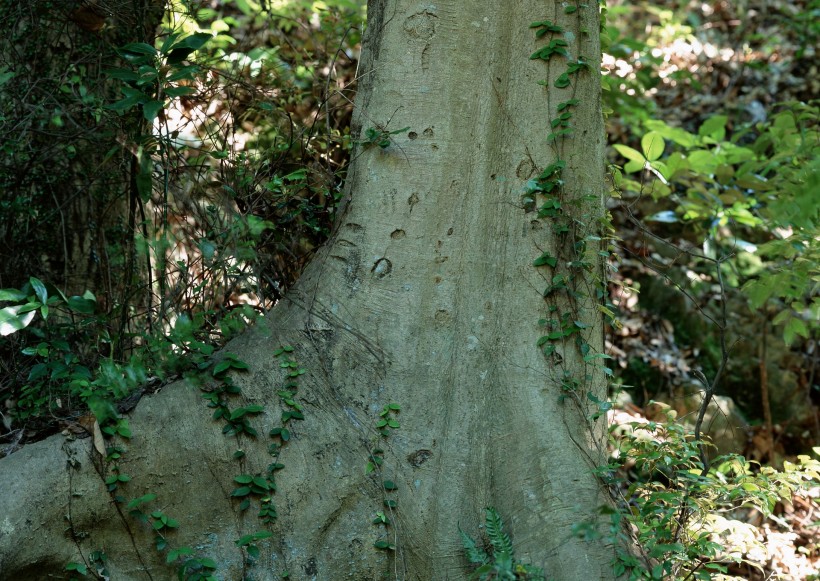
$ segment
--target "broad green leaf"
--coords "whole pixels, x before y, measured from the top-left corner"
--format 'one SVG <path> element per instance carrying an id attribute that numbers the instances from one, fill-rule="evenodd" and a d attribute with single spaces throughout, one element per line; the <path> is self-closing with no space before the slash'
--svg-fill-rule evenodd
<path id="1" fill-rule="evenodd" d="M 208 33 L 195 33 L 180 40 L 175 44 L 173 45 L 172 49 L 179 48 L 189 48 L 195 50 L 199 49 L 210 40 L 212 39 L 212 35 Z"/>
<path id="2" fill-rule="evenodd" d="M 156 48 L 146 43 L 129 43 L 118 49 L 117 48 L 117 52 L 121 54 L 124 53 L 129 53 L 149 55 L 156 55 L 158 51 Z"/>
<path id="3" fill-rule="evenodd" d="M 643 154 L 632 148 L 628 146 L 620 144 L 616 144 L 612 147 L 621 154 L 625 158 L 631 161 L 634 161 L 639 163 L 642 168 L 647 161 Z"/>
<path id="4" fill-rule="evenodd" d="M 109 70 L 103 71 L 104 74 L 111 78 L 120 80 L 129 81 L 136 81 L 140 79 L 140 76 L 134 71 L 130 69 L 113 69 Z"/>
<path id="5" fill-rule="evenodd" d="M 19 305 L 0 309 L 0 336 L 7 336 L 25 328 L 30 324 L 36 314 L 36 310 L 31 310 L 17 315 L 23 307 Z"/>
<path id="6" fill-rule="evenodd" d="M 157 100 L 151 100 L 143 104 L 143 115 L 146 120 L 150 123 L 156 118 L 160 110 L 162 110 L 164 106 L 164 102 Z"/>
<path id="7" fill-rule="evenodd" d="M 713 152 L 706 150 L 696 150 L 689 155 L 688 159 L 691 169 L 697 173 L 709 176 L 715 173 L 719 161 Z"/>
<path id="8" fill-rule="evenodd" d="M 726 132 L 725 126 L 728 120 L 727 115 L 715 115 L 706 120 L 700 127 L 698 131 L 699 136 L 706 138 L 710 138 L 716 142 L 722 141 L 725 138 Z"/>
<path id="9" fill-rule="evenodd" d="M 246 416 L 247 411 L 245 408 L 239 407 L 241 408 L 237 408 L 230 414 L 229 419 L 229 421 L 233 421 L 242 418 L 245 414 Z"/>
<path id="10" fill-rule="evenodd" d="M 15 76 L 16 73 L 7 71 L 7 67 L 3 67 L 0 71 L 0 87 L 1 87 Z"/>
<path id="11" fill-rule="evenodd" d="M 171 98 L 175 98 L 181 96 L 190 95 L 196 92 L 195 87 L 185 86 L 180 86 L 178 87 L 169 87 L 165 89 L 165 94 Z"/>
<path id="12" fill-rule="evenodd" d="M 119 423 L 117 427 L 116 431 L 121 437 L 125 438 L 129 438 L 133 435 L 126 419 L 122 419 Z"/>
<path id="13" fill-rule="evenodd" d="M 70 309 L 76 312 L 87 314 L 94 314 L 96 307 L 96 301 L 87 299 L 79 296 L 73 296 L 67 299 L 67 303 Z"/>
<path id="14" fill-rule="evenodd" d="M 791 317 L 789 320 L 784 329 L 784 340 L 787 345 L 791 345 L 798 335 L 808 339 L 809 335 L 809 331 L 805 321 L 797 317 Z"/>
<path id="15" fill-rule="evenodd" d="M 750 303 L 753 309 L 758 309 L 770 298 L 774 290 L 774 286 L 771 278 L 754 279 L 748 282 L 742 287 L 742 291 L 749 297 Z"/>
<path id="16" fill-rule="evenodd" d="M 15 301 L 22 300 L 26 298 L 26 294 L 24 292 L 17 289 L 0 289 L 0 301 Z"/>
<path id="17" fill-rule="evenodd" d="M 664 151 L 665 147 L 665 143 L 661 134 L 655 131 L 651 131 L 642 137 L 641 142 L 642 151 L 647 161 L 654 161 L 660 158 Z"/>
<path id="18" fill-rule="evenodd" d="M 716 169 L 715 175 L 717 182 L 721 185 L 727 185 L 731 181 L 735 174 L 733 166 L 728 164 L 719 164 Z M 722 195 L 720 199 L 723 199 Z"/>
<path id="19" fill-rule="evenodd" d="M 160 53 L 165 54 L 167 53 L 179 37 L 182 32 L 171 32 L 165 39 L 159 50 Z"/>
<path id="20" fill-rule="evenodd" d="M 41 303 L 45 304 L 48 298 L 48 294 L 44 283 L 35 277 L 30 277 L 29 281 L 31 285 L 35 292 L 35 294 Z"/>
<path id="21" fill-rule="evenodd" d="M 175 70 L 169 74 L 166 78 L 167 81 L 170 82 L 176 81 L 184 79 L 189 80 L 193 79 L 196 74 L 200 71 L 199 67 L 195 65 L 188 65 L 190 66 L 181 67 Z"/>
<path id="22" fill-rule="evenodd" d="M 663 137 L 685 148 L 689 148 L 693 146 L 697 143 L 697 138 L 692 134 L 680 128 L 671 127 L 662 121 L 656 120 L 648 120 L 645 124 L 647 128 L 658 133 Z"/>
<path id="23" fill-rule="evenodd" d="M 42 304 L 37 301 L 29 302 L 22 305 L 16 306 L 18 315 L 32 311 L 35 311 L 41 308 Z"/>
<path id="24" fill-rule="evenodd" d="M 673 152 L 665 161 L 662 173 L 667 180 L 671 181 L 677 174 L 686 169 L 688 169 L 688 163 L 685 157 L 679 152 Z"/>
<path id="25" fill-rule="evenodd" d="M 124 98 L 119 101 L 105 106 L 106 109 L 114 111 L 126 111 L 143 102 L 148 100 L 147 96 L 141 94 L 139 95 L 132 95 Z"/>
<path id="26" fill-rule="evenodd" d="M 727 142 L 723 142 L 720 147 L 721 151 L 726 162 L 732 164 L 738 164 L 753 160 L 755 159 L 755 152 L 748 148 L 739 146 Z"/>

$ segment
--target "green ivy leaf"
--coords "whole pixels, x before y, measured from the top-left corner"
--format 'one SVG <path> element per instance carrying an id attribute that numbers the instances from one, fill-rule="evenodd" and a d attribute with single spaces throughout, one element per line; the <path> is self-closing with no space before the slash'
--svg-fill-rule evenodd
<path id="1" fill-rule="evenodd" d="M 554 84 L 556 88 L 567 88 L 570 84 L 570 79 L 568 73 L 564 72 L 556 80 Z"/>
<path id="2" fill-rule="evenodd" d="M 231 363 L 228 359 L 224 359 L 216 364 L 212 372 L 213 377 L 218 377 L 222 375 L 231 368 Z"/>
<path id="3" fill-rule="evenodd" d="M 541 256 L 534 260 L 533 265 L 537 267 L 546 265 L 554 268 L 557 264 L 557 257 L 552 256 L 549 252 L 544 252 Z"/>

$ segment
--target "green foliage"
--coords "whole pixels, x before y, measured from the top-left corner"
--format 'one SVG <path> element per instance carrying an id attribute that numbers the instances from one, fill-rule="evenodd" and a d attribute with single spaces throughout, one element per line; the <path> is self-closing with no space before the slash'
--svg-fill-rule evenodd
<path id="1" fill-rule="evenodd" d="M 400 425 L 396 418 L 401 409 L 399 404 L 395 403 L 391 403 L 386 405 L 385 405 L 379 415 L 380 419 L 376 422 L 376 427 L 380 432 L 383 437 L 387 437 L 391 434 L 391 430 L 399 429 Z"/>
<path id="2" fill-rule="evenodd" d="M 124 112 L 140 105 L 145 121 L 152 123 L 157 116 L 168 107 L 169 100 L 191 95 L 196 91 L 191 85 L 203 70 L 196 65 L 183 63 L 190 55 L 204 46 L 212 35 L 205 33 L 198 33 L 180 38 L 182 32 L 174 31 L 169 34 L 158 48 L 146 43 L 130 43 L 118 48 L 117 52 L 130 67 L 111 69 L 105 72 L 110 78 L 125 81 L 121 86 L 124 98 L 106 107 L 113 111 Z"/>
<path id="3" fill-rule="evenodd" d="M 108 557 L 103 551 L 95 550 L 90 553 L 87 560 L 82 563 L 74 562 L 69 562 L 64 569 L 71 574 L 69 578 L 73 580 L 78 578 L 73 575 L 77 574 L 84 578 L 88 577 L 90 573 L 96 578 L 107 578 L 109 574 L 106 566 Z"/>
<path id="4" fill-rule="evenodd" d="M 176 519 L 172 518 L 160 509 L 150 510 L 145 506 L 157 500 L 157 494 L 150 493 L 128 501 L 126 506 L 129 516 L 148 526 L 155 533 L 154 542 L 157 552 L 167 551 L 165 562 L 170 565 L 177 563 L 177 572 L 178 578 L 187 581 L 194 579 L 202 581 L 215 581 L 216 577 L 211 574 L 217 569 L 216 564 L 212 559 L 192 557 L 195 552 L 192 548 L 185 546 L 171 548 L 167 535 L 181 526 Z M 115 497 L 115 501 L 123 502 L 123 497 Z"/>
<path id="5" fill-rule="evenodd" d="M 209 558 L 192 558 L 184 561 L 179 565 L 177 577 L 180 581 L 217 581 L 218 579 L 214 573 L 217 568 L 216 562 Z"/>
<path id="6" fill-rule="evenodd" d="M 512 540 L 504 529 L 503 522 L 497 511 L 491 507 L 486 507 L 485 512 L 485 532 L 488 543 L 487 551 L 479 546 L 476 541 L 459 527 L 459 532 L 467 561 L 474 569 L 471 574 L 472 579 L 486 580 L 493 579 L 514 581 L 519 580 L 545 580 L 544 573 L 540 568 L 527 564 L 520 563 L 515 560 Z"/>
<path id="7" fill-rule="evenodd" d="M 20 388 L 11 416 L 16 421 L 29 421 L 52 416 L 69 415 L 76 409 L 85 407 L 94 414 L 104 434 L 130 437 L 127 419 L 121 418 L 114 403 L 122 400 L 147 383 L 149 373 L 162 378 L 204 365 L 214 348 L 202 341 L 205 318 L 200 314 L 194 322 L 185 316 L 178 317 L 176 326 L 166 335 L 143 335 L 144 349 L 121 364 L 110 356 L 103 356 L 102 351 L 113 352 L 112 339 L 108 331 L 108 318 L 99 312 L 95 296 L 88 290 L 81 296 L 66 297 L 58 288 L 33 278 L 20 289 L 0 289 L 0 301 L 13 304 L 0 309 L 3 317 L 2 331 L 13 339 L 23 359 L 11 361 L 18 375 L 25 375 L 26 381 Z M 223 335 L 227 338 L 246 325 L 245 313 L 238 311 L 222 320 Z M 240 367 L 240 363 L 228 356 L 216 366 L 217 374 L 230 367 Z"/>
<path id="8" fill-rule="evenodd" d="M 73 562 L 69 562 L 64 569 L 69 572 L 75 572 L 81 576 L 86 577 L 88 573 L 88 570 L 85 564 Z"/>
<path id="9" fill-rule="evenodd" d="M 397 532 L 393 527 L 393 521 L 388 515 L 395 516 L 395 512 L 398 506 L 397 500 L 391 496 L 398 491 L 398 485 L 392 480 L 383 478 L 384 462 L 384 449 L 374 446 L 370 450 L 364 474 L 374 473 L 382 478 L 380 484 L 383 494 L 384 511 L 377 511 L 371 523 L 382 528 L 382 537 L 374 542 L 374 547 L 381 550 L 396 551 Z M 399 404 L 393 403 L 384 405 L 375 426 L 384 441 L 391 436 L 393 430 L 397 430 L 400 426 L 396 418 L 401 409 Z M 387 539 L 392 535 L 392 540 Z"/>
<path id="10" fill-rule="evenodd" d="M 0 222 L 10 239 L 25 240 L 33 255 L 55 265 L 52 270 L 34 268 L 31 260 L 8 275 L 12 261 L 3 261 L 3 280 L 29 280 L 25 288 L 0 291 L 0 329 L 9 340 L 0 344 L 4 362 L 0 369 L 13 425 L 39 429 L 53 417 L 70 416 L 93 404 L 96 412 L 116 417 L 112 403 L 143 387 L 150 376 L 164 380 L 193 370 L 255 317 L 246 303 L 268 307 L 296 277 L 311 251 L 327 237 L 340 193 L 338 176 L 351 142 L 342 130 L 352 104 L 339 92 L 323 96 L 315 89 L 331 86 L 326 75 L 354 77 L 355 63 L 345 60 L 322 72 L 328 62 L 357 47 L 363 7 L 357 2 L 338 0 L 314 16 L 313 2 L 289 3 L 281 14 L 270 14 L 254 3 L 226 3 L 189 12 L 181 3 L 166 14 L 158 38 L 135 38 L 132 34 L 102 34 L 88 50 L 102 63 L 99 79 L 85 64 L 59 69 L 59 79 L 34 79 L 2 69 L 0 80 L 5 95 L 27 95 L 45 89 L 61 101 L 59 109 L 38 111 L 44 131 L 24 128 L 38 126 L 36 116 L 18 120 L 10 99 L 0 98 L 1 112 L 15 127 L 15 139 L 0 139 L 6 158 L 35 171 L 17 175 L 11 165 L 0 168 Z M 88 237 L 109 242 L 91 247 L 88 264 L 101 264 L 108 287 L 54 259 L 71 240 L 51 240 L 47 249 L 28 234 L 14 230 L 23 222 L 29 232 L 44 232 L 43 219 L 53 220 L 55 205 L 67 213 L 85 215 L 60 201 L 68 185 L 78 183 L 78 193 L 70 196 L 106 210 L 106 216 L 123 215 L 114 225 L 90 215 Z M 69 272 L 93 291 L 68 299 L 48 284 L 36 288 L 34 281 L 49 280 L 62 284 L 58 271 Z M 89 164 L 124 174 L 120 182 L 93 166 L 89 180 L 106 184 L 104 192 L 78 182 L 79 159 L 89 159 Z M 270 30 L 266 47 L 255 47 L 243 39 L 260 28 Z M 65 164 L 51 142 L 69 132 L 75 142 L 65 144 Z M 26 153 L 49 152 L 48 163 L 41 163 Z M 87 226 L 63 223 L 61 227 L 85 232 Z M 16 31 L 31 39 L 37 37 L 21 25 Z M 48 147 L 37 145 L 40 134 L 48 134 Z M 313 24 L 301 28 L 293 24 L 312 18 Z M 53 181 L 58 194 L 49 193 Z"/>
<path id="11" fill-rule="evenodd" d="M 365 130 L 363 138 L 359 142 L 366 147 L 376 145 L 382 149 L 386 149 L 392 142 L 391 136 L 406 133 L 411 127 L 405 127 L 401 129 L 390 131 L 382 127 L 370 127 Z"/>
<path id="12" fill-rule="evenodd" d="M 260 552 L 256 543 L 261 540 L 269 538 L 273 536 L 272 532 L 264 531 L 245 535 L 235 541 L 235 544 L 246 551 L 250 560 L 254 561 L 258 559 Z"/>
<path id="13" fill-rule="evenodd" d="M 744 550 L 731 546 L 731 531 L 751 526 L 729 518 L 732 510 L 742 507 L 754 507 L 767 517 L 779 501 L 790 501 L 795 490 L 804 490 L 820 481 L 820 462 L 807 456 L 800 456 L 798 465 L 787 463 L 782 471 L 754 465 L 741 456 L 729 455 L 716 458 L 705 471 L 700 458 L 699 443 L 679 424 L 662 422 L 632 423 L 626 426 L 615 426 L 612 431 L 615 455 L 609 464 L 598 469 L 599 475 L 610 488 L 622 492 L 616 508 L 605 507 L 601 510 L 610 517 L 612 538 L 622 546 L 641 546 L 642 556 L 621 552 L 614 566 L 616 575 L 628 575 L 629 579 L 710 579 L 713 573 L 726 573 L 727 564 L 744 562 Z M 577 525 L 575 533 L 587 536 L 596 532 Z M 634 467 L 635 476 L 627 478 L 630 467 Z"/>
<path id="14" fill-rule="evenodd" d="M 820 302 L 817 291 L 820 280 L 820 242 L 820 206 L 816 202 L 816 193 L 820 187 L 820 133 L 818 129 L 820 110 L 817 104 L 788 103 L 767 121 L 735 131 L 730 137 L 727 127 L 728 116 L 715 115 L 703 123 L 696 134 L 655 121 L 645 122 L 650 131 L 641 138 L 642 152 L 620 143 L 612 146 L 629 161 L 623 168 L 628 175 L 645 170 L 655 179 L 642 183 L 627 177 L 618 177 L 617 185 L 631 197 L 647 192 L 658 202 L 668 202 L 672 209 L 659 212 L 647 220 L 685 223 L 712 242 L 715 253 L 734 254 L 726 261 L 728 281 L 745 294 L 752 309 L 758 309 L 772 299 L 785 307 L 775 319 L 775 324 L 783 324 L 785 342 L 792 343 L 798 335 L 807 338 L 819 328 Z M 756 269 L 744 268 L 743 263 L 748 255 L 759 256 Z"/>

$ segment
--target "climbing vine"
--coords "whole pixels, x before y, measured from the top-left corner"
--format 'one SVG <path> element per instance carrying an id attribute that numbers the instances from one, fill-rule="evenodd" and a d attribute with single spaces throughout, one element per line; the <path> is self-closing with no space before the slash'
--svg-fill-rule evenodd
<path id="1" fill-rule="evenodd" d="M 394 497 L 398 487 L 394 481 L 384 477 L 383 471 L 384 465 L 384 450 L 379 444 L 374 444 L 370 451 L 365 469 L 366 474 L 374 473 L 378 475 L 384 495 L 383 502 L 384 508 L 376 512 L 371 524 L 382 527 L 382 533 L 379 539 L 373 544 L 376 549 L 395 551 L 397 536 L 394 523 L 395 515 L 398 505 Z M 401 409 L 398 403 L 389 403 L 383 407 L 375 426 L 382 440 L 388 440 L 393 430 L 397 430 L 400 426 L 397 416 Z"/>
<path id="2" fill-rule="evenodd" d="M 569 44 L 565 37 L 570 38 L 563 26 L 551 20 L 540 20 L 530 24 L 537 38 L 548 43 L 531 54 L 529 60 L 542 60 L 550 67 L 555 57 L 566 58 L 566 70 L 556 77 L 550 89 L 548 79 L 537 82 L 548 91 L 570 89 L 572 94 L 556 106 L 546 139 L 553 151 L 554 159 L 538 175 L 527 182 L 523 198 L 524 208 L 536 210 L 538 219 L 548 221 L 556 248 L 544 251 L 533 262 L 533 266 L 543 271 L 547 284 L 542 294 L 546 303 L 546 312 L 537 322 L 543 333 L 537 341 L 537 346 L 558 367 L 563 363 L 562 348 L 568 340 L 572 342 L 586 363 L 609 373 L 608 369 L 596 361 L 607 357 L 601 353 L 593 353 L 585 334 L 594 326 L 582 319 L 580 302 L 591 299 L 602 303 L 605 296 L 605 279 L 597 265 L 610 256 L 604 236 L 590 233 L 597 219 L 584 210 L 593 199 L 569 197 L 564 177 L 567 162 L 562 156 L 561 142 L 572 137 L 574 130 L 572 123 L 575 111 L 582 101 L 574 95 L 573 78 L 590 68 L 586 57 L 571 58 Z M 573 397 L 580 404 L 579 390 L 591 376 L 586 374 L 581 381 L 565 369 L 561 378 L 562 398 Z M 575 14 L 587 4 L 565 6 L 565 15 Z M 611 229 L 606 220 L 599 220 L 605 232 Z M 586 398 L 596 401 L 596 395 L 590 392 Z M 592 291 L 587 287 L 590 276 L 593 280 Z M 568 298 L 569 308 L 566 301 L 556 301 L 559 296 Z"/>

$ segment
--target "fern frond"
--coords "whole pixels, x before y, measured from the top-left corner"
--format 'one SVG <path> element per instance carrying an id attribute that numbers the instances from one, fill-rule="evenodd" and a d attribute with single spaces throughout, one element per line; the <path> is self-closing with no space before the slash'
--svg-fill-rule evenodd
<path id="1" fill-rule="evenodd" d="M 489 562 L 489 556 L 482 549 L 478 547 L 473 539 L 459 527 L 458 528 L 462 541 L 466 557 L 470 564 L 475 565 L 481 565 Z"/>
<path id="2" fill-rule="evenodd" d="M 504 531 L 502 519 L 496 510 L 491 507 L 486 507 L 486 529 L 487 535 L 493 547 L 496 560 L 500 557 L 508 557 L 511 561 L 513 558 L 513 549 L 511 540 L 508 534 Z"/>

